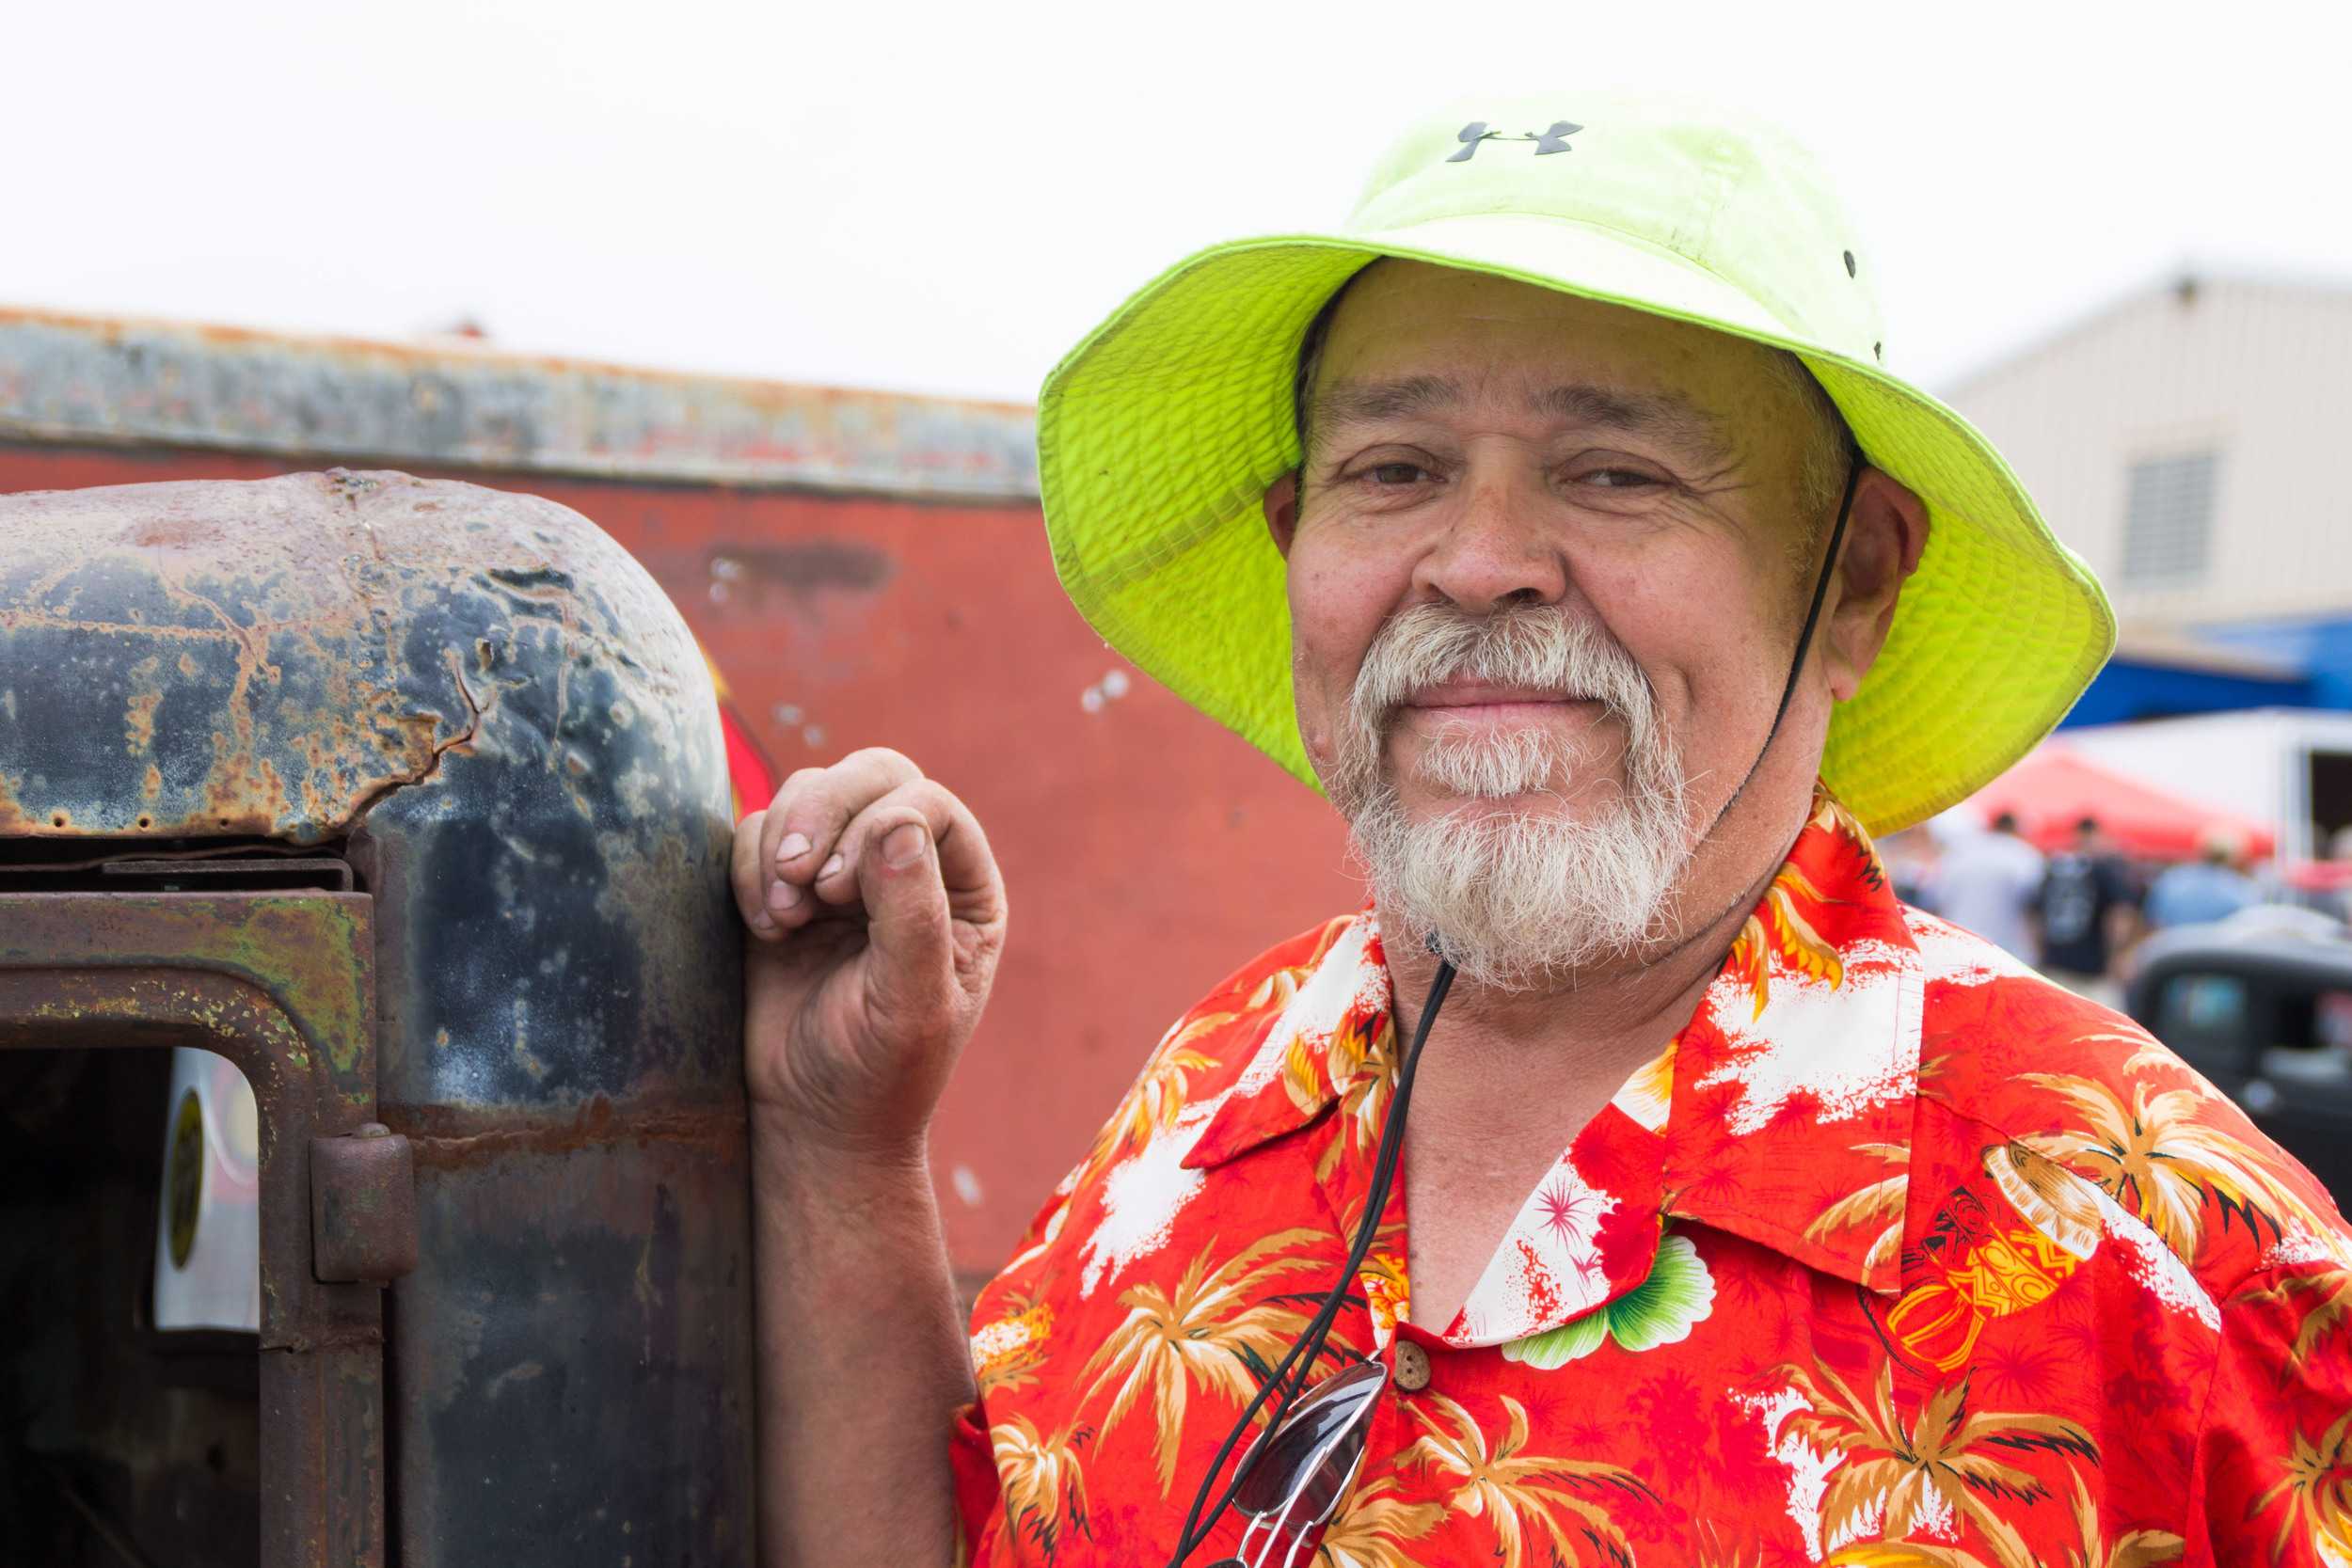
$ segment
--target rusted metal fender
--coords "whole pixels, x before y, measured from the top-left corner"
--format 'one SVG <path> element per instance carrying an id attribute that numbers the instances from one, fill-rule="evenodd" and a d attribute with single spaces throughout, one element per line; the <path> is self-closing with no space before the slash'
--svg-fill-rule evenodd
<path id="1" fill-rule="evenodd" d="M 563 592 L 553 554 L 577 547 L 581 518 L 548 501 L 390 474 L 335 471 L 241 484 L 198 482 L 0 496 L 0 835 L 140 837 L 248 836 L 308 844 L 340 836 L 389 790 L 428 778 L 449 750 L 473 744 L 487 709 L 515 683 L 497 667 L 509 649 L 493 632 L 568 637 L 591 651 L 634 636 L 648 612 L 675 623 L 651 581 L 631 571 L 587 601 Z M 624 554 L 592 529 L 600 559 L 573 564 L 591 578 Z M 680 716 L 655 711 L 647 721 L 675 727 Z"/>
<path id="2" fill-rule="evenodd" d="M 342 848 L 375 902 L 379 1119 L 411 1142 L 417 1177 L 418 1265 L 390 1287 L 389 1374 L 395 1544 L 401 1561 L 463 1563 L 748 1561 L 752 1551 L 749 1233 L 740 1065 L 740 943 L 725 889 L 731 822 L 722 733 L 708 673 L 686 627 L 653 578 L 587 518 L 541 499 L 391 473 L 337 471 L 245 483 L 136 485 L 0 498 L 0 835 L 124 839 L 263 838 Z"/>

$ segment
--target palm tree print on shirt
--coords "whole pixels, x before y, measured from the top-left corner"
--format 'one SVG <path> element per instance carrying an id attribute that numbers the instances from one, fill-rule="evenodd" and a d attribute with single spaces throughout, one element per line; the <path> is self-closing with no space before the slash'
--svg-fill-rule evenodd
<path id="1" fill-rule="evenodd" d="M 1099 1426 L 1105 1442 L 1148 1388 L 1157 1426 L 1155 1458 L 1162 1495 L 1172 1487 L 1190 1389 L 1195 1383 L 1238 1405 L 1255 1396 L 1263 1371 L 1280 1357 L 1307 1323 L 1307 1314 L 1271 1292 L 1283 1276 L 1321 1266 L 1312 1253 L 1284 1257 L 1279 1254 L 1321 1240 L 1316 1230 L 1298 1228 L 1264 1237 L 1211 1270 L 1211 1246 L 1198 1254 L 1170 1292 L 1154 1283 L 1132 1287 L 1118 1298 L 1129 1313 L 1097 1350 L 1080 1375 L 1093 1374 L 1084 1403 L 1119 1379 L 1115 1395 Z"/>
<path id="2" fill-rule="evenodd" d="M 2239 1136 L 2199 1117 L 2211 1101 L 2211 1092 L 2195 1085 L 2155 1092 L 2145 1083 L 2134 1084 L 2128 1103 L 2117 1090 L 2091 1079 L 2061 1074 L 2026 1073 L 2022 1080 L 2052 1091 L 2078 1113 L 2079 1122 L 2061 1132 L 2025 1139 L 2028 1146 L 2079 1171 L 2147 1225 L 2184 1261 L 2194 1261 L 2206 1234 L 2209 1199 L 2225 1225 L 2233 1220 L 2269 1229 L 2276 1238 L 2288 1227 L 2322 1239 L 2336 1231 Z"/>
<path id="3" fill-rule="evenodd" d="M 1054 1560 L 1068 1533 L 1088 1534 L 1087 1495 L 1078 1452 L 1088 1434 L 1083 1431 L 1044 1439 L 1025 1418 L 1017 1417 L 990 1430 L 991 1444 L 1002 1483 L 1008 1525 L 1035 1543 L 1048 1562 Z"/>
<path id="4" fill-rule="evenodd" d="M 1326 1528 L 1321 1539 L 1319 1562 L 1332 1568 L 1415 1568 L 1416 1560 L 1404 1544 L 1426 1536 L 1445 1518 L 1445 1506 L 1435 1502 L 1408 1503 L 1395 1496 L 1396 1477 L 1386 1474 L 1356 1488 L 1343 1512 Z"/>
<path id="5" fill-rule="evenodd" d="M 2113 1537 L 2106 1535 L 2097 1506 L 2078 1471 L 2074 1476 L 2074 1511 L 2080 1542 L 2067 1545 L 2062 1568 L 2153 1568 L 2182 1561 L 2185 1544 L 2178 1534 L 2157 1528 L 2135 1528 Z M 1824 1568 L 1991 1568 L 1982 1558 L 1959 1547 L 1910 1542 L 1878 1542 L 1853 1544 L 1832 1554 L 1824 1561 Z"/>
<path id="6" fill-rule="evenodd" d="M 1525 1406 L 1507 1395 L 1499 1399 L 1505 1415 L 1505 1431 L 1492 1442 L 1466 1407 L 1442 1395 L 1430 1394 L 1425 1402 L 1438 1407 L 1435 1417 L 1419 1401 L 1406 1407 L 1425 1433 L 1399 1456 L 1399 1465 L 1422 1463 L 1454 1481 L 1446 1512 L 1486 1518 L 1495 1537 L 1494 1555 L 1500 1568 L 1523 1568 L 1531 1534 L 1540 1532 L 1555 1563 L 1579 1568 L 1591 1561 L 1629 1567 L 1635 1561 L 1629 1541 L 1601 1505 L 1608 1498 L 1656 1503 L 1656 1494 L 1634 1474 L 1615 1465 L 1526 1453 L 1531 1425 Z"/>
<path id="7" fill-rule="evenodd" d="M 1975 1529 L 1999 1568 L 2037 1568 L 2035 1558 L 2016 1526 L 1992 1506 L 1996 1501 L 2033 1504 L 2049 1497 L 2043 1481 L 2010 1461 L 2037 1451 L 2096 1464 L 2098 1448 L 2086 1431 L 2072 1421 L 2043 1414 L 1970 1411 L 1968 1379 L 1933 1389 L 1906 1424 L 1893 1396 L 1892 1361 L 1882 1362 L 1871 1396 L 1866 1401 L 1826 1367 L 1778 1369 L 1803 1402 L 1788 1414 L 1780 1431 L 1837 1460 L 1819 1508 L 1824 1542 L 1875 1532 L 1894 1543 L 1933 1520 L 1956 1517 Z M 1845 1561 L 1899 1560 L 1848 1557 Z"/>
<path id="8" fill-rule="evenodd" d="M 2253 1511 L 2257 1517 L 2279 1506 L 2284 1509 L 2271 1551 L 2274 1561 L 2281 1557 L 2299 1528 L 2320 1561 L 2331 1564 L 2352 1564 L 2352 1411 L 2346 1411 L 2314 1440 L 2296 1431 L 2291 1451 L 2283 1457 L 2283 1477 L 2255 1500 Z"/>

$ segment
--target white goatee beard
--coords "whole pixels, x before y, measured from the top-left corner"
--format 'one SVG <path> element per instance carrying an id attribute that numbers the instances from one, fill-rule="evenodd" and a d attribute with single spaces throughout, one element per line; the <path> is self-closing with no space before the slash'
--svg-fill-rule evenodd
<path id="1" fill-rule="evenodd" d="M 1687 780 L 1678 754 L 1659 728 L 1652 689 L 1628 652 L 1597 626 L 1548 608 L 1513 608 L 1480 619 L 1438 604 L 1422 604 L 1392 617 L 1368 650 L 1325 784 L 1347 820 L 1391 935 L 1436 942 L 1466 979 L 1507 991 L 1535 989 L 1674 935 L 1670 894 L 1693 847 Z M 1459 807 L 1417 819 L 1402 804 L 1386 756 L 1386 735 L 1398 705 L 1418 691 L 1457 679 L 1489 682 L 1597 701 L 1620 721 L 1627 735 L 1624 788 L 1589 821 L 1550 811 Z M 1556 778 L 1571 760 L 1562 737 L 1535 727 L 1489 734 L 1463 726 L 1436 736 L 1416 766 L 1419 780 L 1474 802 L 1537 795 L 1558 802 Z"/>

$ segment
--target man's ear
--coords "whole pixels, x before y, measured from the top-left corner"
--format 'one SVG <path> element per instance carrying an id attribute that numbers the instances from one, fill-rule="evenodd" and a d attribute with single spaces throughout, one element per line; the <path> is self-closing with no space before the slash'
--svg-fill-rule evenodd
<path id="1" fill-rule="evenodd" d="M 1278 550 L 1286 560 L 1294 538 L 1297 521 L 1299 488 L 1299 472 L 1295 469 L 1283 474 L 1269 485 L 1263 499 L 1263 510 L 1269 533 Z"/>
<path id="2" fill-rule="evenodd" d="M 1883 647 L 1903 582 L 1916 569 L 1928 536 L 1928 511 L 1920 497 L 1879 468 L 1866 467 L 1856 484 L 1836 581 L 1836 600 L 1823 628 L 1825 661 L 1836 701 L 1851 700 Z"/>

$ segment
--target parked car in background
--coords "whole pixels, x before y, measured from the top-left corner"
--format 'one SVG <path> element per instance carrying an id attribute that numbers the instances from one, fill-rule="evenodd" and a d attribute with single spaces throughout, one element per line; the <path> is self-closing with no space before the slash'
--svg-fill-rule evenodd
<path id="1" fill-rule="evenodd" d="M 2265 904 L 2215 924 L 2161 931 L 2141 943 L 2124 1001 L 2129 1014 L 2232 1097 L 2262 1130 L 2307 1165 L 2340 1199 L 2352 1190 L 2352 935 L 2342 923 L 2310 911 Z"/>

